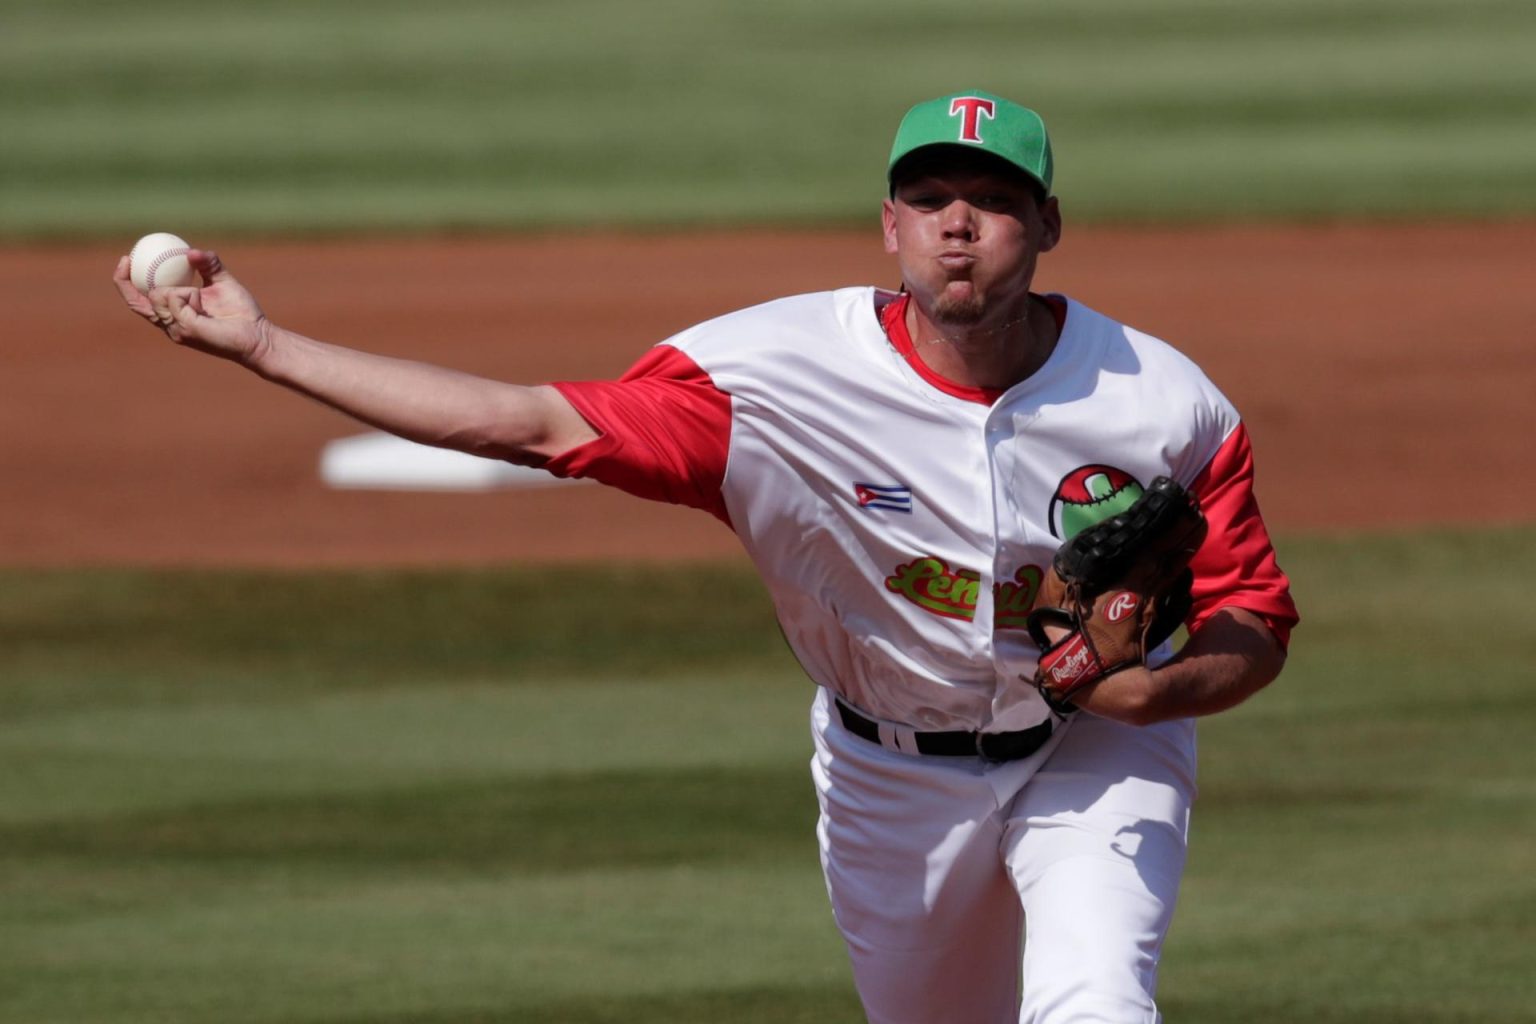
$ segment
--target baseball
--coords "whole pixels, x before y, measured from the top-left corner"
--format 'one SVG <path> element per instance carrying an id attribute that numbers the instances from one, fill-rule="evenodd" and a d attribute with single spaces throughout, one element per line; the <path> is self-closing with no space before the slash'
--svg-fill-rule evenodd
<path id="1" fill-rule="evenodd" d="M 155 287 L 178 287 L 199 285 L 200 281 L 197 272 L 187 263 L 186 254 L 190 247 L 186 241 L 174 234 L 158 232 L 146 235 L 135 244 L 130 254 L 130 275 L 132 283 L 141 292 L 146 294 Z"/>

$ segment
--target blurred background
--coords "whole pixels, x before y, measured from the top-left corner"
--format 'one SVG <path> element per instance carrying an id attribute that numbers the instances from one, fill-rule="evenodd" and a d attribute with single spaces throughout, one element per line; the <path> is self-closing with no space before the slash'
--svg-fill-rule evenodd
<path id="1" fill-rule="evenodd" d="M 668 0 L 638 6 L 606 2 L 213 2 L 196 6 L 73 2 L 4 5 L 2 222 L 9 237 L 138 235 L 146 222 L 282 233 L 741 223 L 863 223 L 878 189 L 894 118 L 912 102 L 985 81 L 1040 108 L 1053 125 L 1064 192 L 1077 218 L 1133 220 L 1503 215 L 1531 210 L 1536 157 L 1531 5 L 1513 0 L 1250 0 L 1090 0 L 1072 5 L 981 0 L 955 12 L 916 2 L 782 0 L 771 5 Z"/>
<path id="2" fill-rule="evenodd" d="M 487 2 L 0 3 L 0 487 L 0 1022 L 854 1021 L 859 1015 L 817 867 L 803 679 L 729 533 L 703 516 L 585 487 L 452 493 L 330 491 L 316 473 L 321 447 L 360 428 L 222 365 L 174 350 L 120 309 L 107 277 L 137 236 L 162 229 L 219 249 L 277 320 L 319 337 L 522 381 L 614 375 L 650 343 L 703 318 L 790 292 L 894 280 L 875 228 L 891 131 L 910 103 L 960 88 L 987 88 L 1037 107 L 1051 125 L 1068 233 L 1042 280 L 1189 350 L 1246 413 L 1259 458 L 1259 491 L 1304 615 L 1285 678 L 1246 706 L 1202 724 L 1202 789 L 1182 903 L 1164 959 L 1159 999 L 1169 1020 L 1402 1024 L 1536 1021 L 1536 805 L 1533 469 L 1528 447 L 1536 306 L 1536 6 L 1511 0 L 1315 0 L 917 3 Z"/>

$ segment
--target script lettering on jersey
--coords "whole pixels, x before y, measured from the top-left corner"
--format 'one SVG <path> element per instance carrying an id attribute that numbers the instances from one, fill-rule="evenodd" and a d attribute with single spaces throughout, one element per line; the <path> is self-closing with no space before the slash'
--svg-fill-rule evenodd
<path id="1" fill-rule="evenodd" d="M 976 571 L 962 568 L 952 570 L 943 560 L 933 557 L 924 557 L 897 567 L 894 574 L 885 580 L 886 587 L 926 610 L 945 617 L 967 620 L 973 619 L 978 595 L 980 578 Z"/>
<path id="2" fill-rule="evenodd" d="M 974 618 L 980 587 L 980 573 L 961 567 L 952 568 L 938 557 L 925 556 L 899 566 L 885 581 L 886 587 L 927 611 L 945 617 L 970 621 Z M 996 612 L 996 628 L 1023 628 L 1044 574 L 1039 567 L 1028 565 L 1019 569 L 1012 580 L 995 583 L 992 590 Z"/>
<path id="3" fill-rule="evenodd" d="M 1033 605 L 1043 578 L 1043 571 L 1035 565 L 1026 565 L 1016 571 L 1013 581 L 1001 581 L 994 585 L 996 612 L 996 624 L 998 628 L 1026 628 L 1029 611 Z"/>
<path id="4" fill-rule="evenodd" d="M 989 120 L 995 118 L 995 102 L 981 97 L 965 96 L 952 99 L 949 116 L 962 116 L 959 140 L 963 142 L 979 143 L 983 141 L 980 132 L 980 119 L 983 115 Z"/>

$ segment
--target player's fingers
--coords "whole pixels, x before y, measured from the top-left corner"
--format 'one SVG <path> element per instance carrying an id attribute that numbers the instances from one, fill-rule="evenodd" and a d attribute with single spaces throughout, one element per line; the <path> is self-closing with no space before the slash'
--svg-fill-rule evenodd
<path id="1" fill-rule="evenodd" d="M 156 311 L 162 327 L 171 338 L 179 343 L 199 336 L 199 321 L 203 316 L 199 289 L 194 288 L 173 288 L 164 290 L 162 308 Z"/>
<path id="2" fill-rule="evenodd" d="M 156 290 L 157 296 L 156 304 L 158 309 L 163 307 L 174 317 L 178 317 L 184 309 L 196 313 L 201 313 L 201 303 L 194 304 L 200 289 L 188 287 L 175 287 Z"/>
<path id="3" fill-rule="evenodd" d="M 233 277 L 224 266 L 216 252 L 194 248 L 188 250 L 186 257 L 188 262 L 200 275 L 205 285 L 233 281 Z"/>
<path id="4" fill-rule="evenodd" d="M 129 257 L 125 256 L 119 260 L 113 276 L 114 283 L 126 305 L 134 312 L 154 320 L 153 308 L 147 297 L 133 285 L 130 276 L 130 264 Z"/>
<path id="5" fill-rule="evenodd" d="M 249 290 L 230 273 L 216 253 L 210 250 L 190 249 L 187 256 L 189 263 L 199 275 L 208 293 L 202 301 L 206 303 L 207 315 L 223 318 L 259 320 L 263 315 L 259 305 Z M 199 312 L 205 308 L 200 304 Z"/>
<path id="6" fill-rule="evenodd" d="M 186 307 L 188 294 L 197 290 L 179 286 L 178 288 L 156 288 L 151 290 L 147 297 L 152 309 L 153 320 L 163 328 L 168 328 L 177 322 L 181 309 Z"/>
<path id="7" fill-rule="evenodd" d="M 178 341 L 182 339 L 178 334 L 193 334 L 200 333 L 208 315 L 203 306 L 201 290 L 193 289 L 183 294 L 174 294 L 170 302 L 175 322 L 172 326 L 174 332 L 172 336 Z"/>
<path id="8" fill-rule="evenodd" d="M 174 339 L 180 341 L 184 335 L 193 330 L 200 314 L 190 301 L 180 296 L 173 296 L 171 304 L 173 318 L 173 322 L 170 326 L 170 331 Z"/>

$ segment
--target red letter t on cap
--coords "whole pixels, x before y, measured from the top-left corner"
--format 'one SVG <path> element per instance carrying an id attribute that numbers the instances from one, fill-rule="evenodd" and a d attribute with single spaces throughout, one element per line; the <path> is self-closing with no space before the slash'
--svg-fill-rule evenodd
<path id="1" fill-rule="evenodd" d="M 989 120 L 995 118 L 995 102 L 979 97 L 957 97 L 951 102 L 950 116 L 963 115 L 959 140 L 965 142 L 979 143 L 983 141 L 979 131 L 979 118 L 983 115 Z"/>

